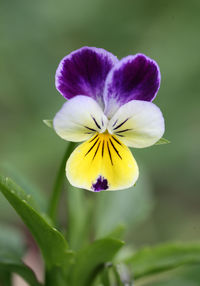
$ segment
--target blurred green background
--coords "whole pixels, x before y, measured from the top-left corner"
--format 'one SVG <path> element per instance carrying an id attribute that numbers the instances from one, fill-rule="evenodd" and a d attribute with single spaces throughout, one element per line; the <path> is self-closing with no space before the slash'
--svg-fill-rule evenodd
<path id="1" fill-rule="evenodd" d="M 120 58 L 130 54 L 143 53 L 156 60 L 160 66 L 162 78 L 161 86 L 155 102 L 160 107 L 164 114 L 166 122 L 166 130 L 165 137 L 173 143 L 167 145 L 155 146 L 147 149 L 133 150 L 134 155 L 141 169 L 139 180 L 145 182 L 139 182 L 135 189 L 137 193 L 137 203 L 132 203 L 133 216 L 137 207 L 142 209 L 136 214 L 143 217 L 140 223 L 130 230 L 127 240 L 132 241 L 137 245 L 150 244 L 172 240 L 185 241 L 198 240 L 200 235 L 200 176 L 199 172 L 200 152 L 199 148 L 200 144 L 199 120 L 200 108 L 200 36 L 199 32 L 200 22 L 200 1 L 148 0 L 127 1 L 111 0 L 56 0 L 37 0 L 33 1 L 23 0 L 14 1 L 0 0 L 0 32 L 1 36 L 0 47 L 0 127 L 1 132 L 0 143 L 0 171 L 6 174 L 17 177 L 25 184 L 30 181 L 45 193 L 48 198 L 54 176 L 65 149 L 66 143 L 57 136 L 42 123 L 42 119 L 51 119 L 66 100 L 56 91 L 54 83 L 55 72 L 59 62 L 66 54 L 85 45 L 105 48 Z M 0 223 L 11 222 L 15 220 L 15 214 L 1 196 L 0 198 Z M 148 215 L 143 214 L 143 202 L 148 206 L 144 207 Z M 124 201 L 124 212 L 128 209 Z"/>

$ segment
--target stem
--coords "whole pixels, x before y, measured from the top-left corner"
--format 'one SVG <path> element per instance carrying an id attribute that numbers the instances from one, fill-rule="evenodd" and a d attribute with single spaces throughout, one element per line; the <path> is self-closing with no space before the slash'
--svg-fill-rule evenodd
<path id="1" fill-rule="evenodd" d="M 74 147 L 74 143 L 73 142 L 69 142 L 69 143 L 66 150 L 60 165 L 54 184 L 51 197 L 49 202 L 48 213 L 54 224 L 56 220 L 56 215 L 59 201 L 62 190 L 63 184 L 65 177 L 65 170 L 66 162 L 70 155 Z"/>

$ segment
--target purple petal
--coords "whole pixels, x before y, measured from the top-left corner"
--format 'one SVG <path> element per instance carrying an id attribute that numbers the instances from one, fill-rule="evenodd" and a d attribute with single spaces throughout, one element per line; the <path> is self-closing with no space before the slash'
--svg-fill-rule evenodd
<path id="1" fill-rule="evenodd" d="M 116 65 L 110 72 L 106 81 L 105 89 L 104 93 L 105 109 L 105 113 L 110 116 L 122 105 L 132 100 L 152 101 L 155 97 L 160 85 L 160 71 L 158 66 L 156 62 L 142 54 L 138 54 L 134 56 L 130 56 L 126 57 L 120 61 Z"/>
<path id="2" fill-rule="evenodd" d="M 77 95 L 85 95 L 91 97 L 101 103 L 103 103 L 103 91 L 105 83 L 106 78 L 109 72 L 114 65 L 114 64 L 118 62 L 117 58 L 112 54 L 103 49 L 90 47 L 84 47 L 73 52 L 61 60 L 61 61 L 56 72 L 56 87 L 61 94 L 66 98 L 69 99 Z"/>

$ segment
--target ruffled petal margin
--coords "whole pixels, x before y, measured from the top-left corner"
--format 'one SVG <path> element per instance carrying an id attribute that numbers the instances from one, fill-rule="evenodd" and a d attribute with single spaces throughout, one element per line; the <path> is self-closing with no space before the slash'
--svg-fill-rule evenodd
<path id="1" fill-rule="evenodd" d="M 53 122 L 53 126 L 57 134 L 62 138 L 68 141 L 77 142 L 83 141 L 88 139 L 93 136 L 96 132 L 101 133 L 105 131 L 107 127 L 107 119 L 103 112 L 101 108 L 95 100 L 89 97 L 85 96 L 76 96 L 65 103 L 55 116 Z"/>
<path id="2" fill-rule="evenodd" d="M 106 81 L 104 93 L 105 109 L 105 113 L 109 119 L 111 118 L 118 108 L 129 101 L 134 100 L 152 101 L 155 97 L 160 85 L 160 79 L 161 77 L 159 68 L 156 62 L 149 58 L 143 54 L 137 54 L 134 56 L 129 56 L 124 58 L 118 62 L 110 72 L 108 76 Z"/>
<path id="3" fill-rule="evenodd" d="M 78 146 L 73 152 L 67 162 L 66 169 L 66 174 L 69 181 L 73 186 L 96 192 L 104 190 L 105 191 L 111 191 L 129 188 L 134 185 L 138 177 L 139 173 L 137 164 L 130 151 L 127 147 L 114 136 L 107 133 L 102 134 L 97 134 L 89 140 Z"/>
<path id="4" fill-rule="evenodd" d="M 119 108 L 119 109 L 112 118 L 109 122 L 108 127 L 109 133 L 113 134 L 119 138 L 123 143 L 130 147 L 141 148 L 147 147 L 152 145 L 156 143 L 160 139 L 164 133 L 165 128 L 164 119 L 162 114 L 159 108 L 155 104 L 146 101 L 132 100 Z"/>
<path id="5" fill-rule="evenodd" d="M 84 47 L 71 53 L 62 59 L 57 69 L 55 78 L 56 80 L 56 87 L 58 90 L 65 98 L 70 99 L 78 95 L 85 95 L 91 97 L 103 106 L 103 91 L 105 83 L 106 78 L 109 72 L 112 68 L 119 60 L 111 53 L 105 50 L 100 48 L 88 47 Z"/>

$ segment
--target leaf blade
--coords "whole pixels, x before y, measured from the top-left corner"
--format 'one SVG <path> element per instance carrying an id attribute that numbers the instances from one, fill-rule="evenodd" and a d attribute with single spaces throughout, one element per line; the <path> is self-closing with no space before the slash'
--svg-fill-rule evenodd
<path id="1" fill-rule="evenodd" d="M 72 281 L 71 285 L 75 286 L 77 285 L 82 286 L 86 286 L 90 285 L 90 283 L 94 278 L 103 265 L 105 263 L 111 260 L 118 251 L 123 245 L 123 242 L 119 240 L 108 238 L 104 238 L 106 239 L 101 239 L 94 242 L 89 246 L 80 251 L 77 255 L 76 260 L 76 266 L 72 274 Z"/>
<path id="2" fill-rule="evenodd" d="M 154 145 L 158 145 L 167 144 L 171 143 L 168 139 L 162 138 L 158 140 Z"/>
<path id="3" fill-rule="evenodd" d="M 52 128 L 53 128 L 53 120 L 45 119 L 44 118 L 43 122 L 47 127 Z"/>
<path id="4" fill-rule="evenodd" d="M 40 286 L 43 285 L 38 282 L 36 277 L 34 273 L 29 267 L 24 264 L 20 262 L 8 262 L 2 261 L 1 257 L 0 259 L 0 269 L 8 271 L 11 273 L 15 273 L 22 277 L 25 281 L 29 283 L 29 285 L 34 286 Z"/>
<path id="5" fill-rule="evenodd" d="M 135 280 L 145 276 L 153 274 L 160 273 L 164 271 L 171 270 L 179 266 L 187 264 L 200 263 L 200 243 L 186 244 L 170 243 L 172 244 L 163 244 L 158 246 L 152 247 L 146 247 L 138 251 L 129 258 L 125 260 L 125 263 L 130 265 L 130 266 L 133 271 L 133 275 Z"/>
<path id="6" fill-rule="evenodd" d="M 65 269 L 71 256 L 71 254 L 68 250 L 68 246 L 67 242 L 61 233 L 50 225 L 39 212 L 36 211 L 32 206 L 29 201 L 29 199 L 23 190 L 10 179 L 0 176 L 0 190 L 5 197 L 16 211 L 29 229 L 37 242 L 42 252 L 45 261 L 48 269 L 54 266 L 54 265 L 59 266 L 58 265 Z"/>

